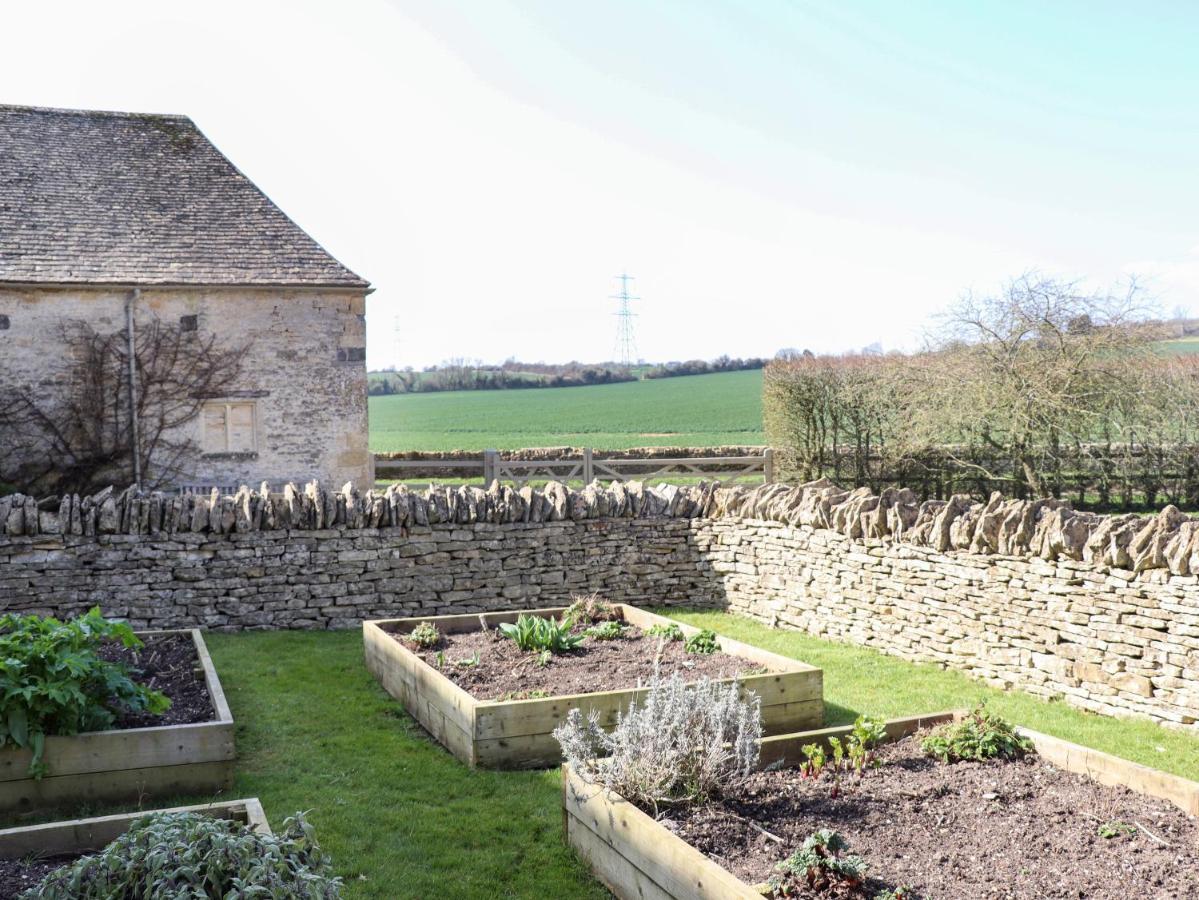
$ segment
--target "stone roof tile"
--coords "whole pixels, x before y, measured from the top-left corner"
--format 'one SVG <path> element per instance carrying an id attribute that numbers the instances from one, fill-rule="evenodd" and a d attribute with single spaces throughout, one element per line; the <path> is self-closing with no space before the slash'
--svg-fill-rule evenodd
<path id="1" fill-rule="evenodd" d="M 366 287 L 368 283 L 336 260 L 273 203 L 214 146 L 188 117 L 22 107 L 0 105 L 0 283 L 159 284 Z"/>

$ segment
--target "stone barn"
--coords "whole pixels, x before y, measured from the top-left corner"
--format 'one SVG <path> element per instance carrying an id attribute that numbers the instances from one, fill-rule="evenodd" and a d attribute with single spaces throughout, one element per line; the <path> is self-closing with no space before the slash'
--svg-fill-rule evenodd
<path id="1" fill-rule="evenodd" d="M 235 377 L 197 387 L 176 376 L 183 421 L 169 424 L 164 442 L 181 449 L 167 472 L 142 433 L 142 482 L 169 489 L 309 480 L 370 485 L 374 475 L 368 440 L 364 313 L 369 283 L 333 258 L 231 163 L 187 117 L 23 107 L 0 105 L 0 390 L 48 403 L 77 389 L 79 348 L 70 342 L 68 326 L 106 337 L 119 351 L 123 335 L 144 342 L 149 329 L 170 335 L 176 349 L 238 352 Z M 131 434 L 138 435 L 135 409 L 154 376 L 148 363 L 122 386 L 113 417 L 129 415 Z M 15 427 L 5 439 L 28 455 L 45 453 L 31 428 Z"/>

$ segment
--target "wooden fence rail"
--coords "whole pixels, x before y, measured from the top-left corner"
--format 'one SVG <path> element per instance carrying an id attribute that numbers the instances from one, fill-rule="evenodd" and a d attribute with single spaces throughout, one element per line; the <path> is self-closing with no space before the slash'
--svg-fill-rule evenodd
<path id="1" fill-rule="evenodd" d="M 430 477 L 480 478 L 485 485 L 495 481 L 523 485 L 528 482 L 554 480 L 566 483 L 589 483 L 595 479 L 620 481 L 689 478 L 707 479 L 728 482 L 749 479 L 772 483 L 775 478 L 773 450 L 768 449 L 757 455 L 680 458 L 631 458 L 605 459 L 590 448 L 584 448 L 581 456 L 563 459 L 504 459 L 498 450 L 485 450 L 480 456 L 467 458 L 406 460 L 377 456 L 375 461 L 376 477 L 380 481 L 407 480 Z"/>

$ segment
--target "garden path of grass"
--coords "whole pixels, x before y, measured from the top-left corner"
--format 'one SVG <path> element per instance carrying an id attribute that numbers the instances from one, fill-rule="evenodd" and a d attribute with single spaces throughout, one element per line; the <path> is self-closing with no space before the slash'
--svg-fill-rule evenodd
<path id="1" fill-rule="evenodd" d="M 260 797 L 274 826 L 293 810 L 306 809 L 346 881 L 348 898 L 596 898 L 606 896 L 562 842 L 558 773 L 493 773 L 469 770 L 440 748 L 379 688 L 364 667 L 358 632 L 269 632 L 207 637 L 237 722 L 239 759 L 235 795 Z M 828 724 L 849 723 L 859 712 L 889 717 L 969 705 L 986 696 L 993 709 L 1027 726 L 1199 780 L 1199 740 L 1144 722 L 1106 719 L 1016 693 L 1001 693 L 957 673 L 909 663 L 871 651 L 770 628 L 724 613 L 670 611 L 681 619 L 824 668 L 827 717 Z"/>

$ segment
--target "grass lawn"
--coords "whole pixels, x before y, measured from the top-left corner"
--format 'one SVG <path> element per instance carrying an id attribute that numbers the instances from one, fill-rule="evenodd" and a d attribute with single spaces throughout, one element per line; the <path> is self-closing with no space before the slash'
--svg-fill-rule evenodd
<path id="1" fill-rule="evenodd" d="M 308 810 L 323 847 L 332 853 L 350 898 L 597 898 L 606 896 L 562 841 L 559 784 L 557 772 L 497 773 L 469 770 L 432 741 L 377 684 L 364 666 L 360 632 L 264 632 L 206 637 L 238 726 L 239 767 L 234 794 L 260 797 L 273 826 L 294 810 Z"/>
<path id="2" fill-rule="evenodd" d="M 590 446 L 604 450 L 646 446 L 764 445 L 761 402 L 762 370 L 743 371 L 580 387 L 487 391 L 467 391 L 370 397 L 370 444 L 372 451 L 513 449 L 542 446 Z"/>
<path id="3" fill-rule="evenodd" d="M 598 898 L 606 896 L 562 841 L 558 772 L 496 773 L 469 770 L 434 743 L 373 680 L 363 664 L 360 633 L 354 632 L 261 632 L 206 637 L 238 724 L 239 763 L 234 796 L 260 796 L 273 826 L 294 810 L 306 810 L 347 883 L 347 898 Z M 725 613 L 673 611 L 667 614 L 824 668 L 827 723 L 850 723 L 859 712 L 890 717 L 971 705 L 986 696 L 995 710 L 1030 727 L 1199 780 L 1199 740 L 1148 723 L 1100 718 L 1021 694 L 996 692 L 957 673 L 907 663 L 872 651 L 769 628 Z M 210 798 L 190 797 L 179 802 L 201 802 Z"/>

